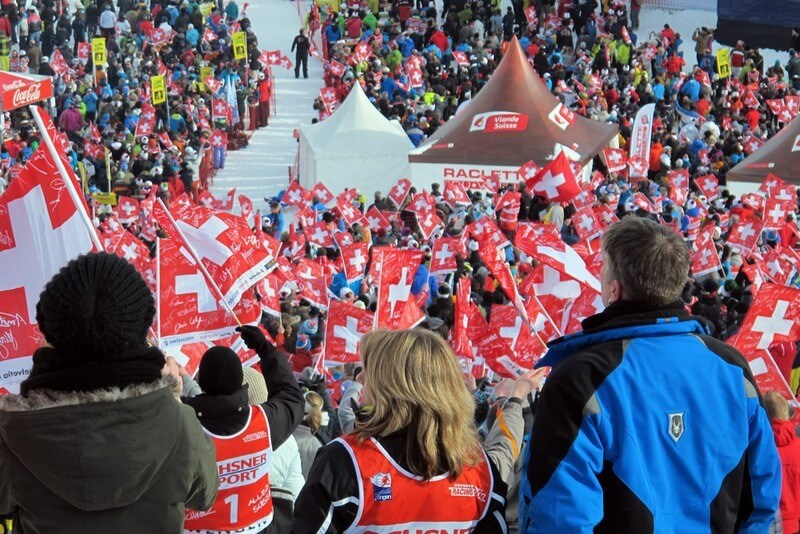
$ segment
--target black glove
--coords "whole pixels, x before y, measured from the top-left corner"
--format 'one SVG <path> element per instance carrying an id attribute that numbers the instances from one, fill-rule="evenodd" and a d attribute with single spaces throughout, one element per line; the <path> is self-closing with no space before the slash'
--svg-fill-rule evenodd
<path id="1" fill-rule="evenodd" d="M 236 331 L 240 333 L 242 339 L 247 347 L 260 355 L 269 345 L 269 343 L 264 335 L 258 327 L 249 325 L 244 325 L 236 328 Z"/>
<path id="2" fill-rule="evenodd" d="M 327 389 L 327 385 L 324 375 L 323 377 L 319 377 L 314 386 L 313 390 L 320 395 L 323 396 Z"/>

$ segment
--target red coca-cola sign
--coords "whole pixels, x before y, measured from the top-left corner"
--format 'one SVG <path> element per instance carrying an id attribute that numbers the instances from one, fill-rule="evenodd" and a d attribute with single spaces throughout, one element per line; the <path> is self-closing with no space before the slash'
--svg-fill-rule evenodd
<path id="1" fill-rule="evenodd" d="M 3 106 L 4 110 L 8 111 L 32 104 L 51 98 L 53 95 L 52 83 L 49 79 L 40 81 L 27 81 L 19 78 L 9 83 L 1 84 L 0 90 L 2 90 Z"/>

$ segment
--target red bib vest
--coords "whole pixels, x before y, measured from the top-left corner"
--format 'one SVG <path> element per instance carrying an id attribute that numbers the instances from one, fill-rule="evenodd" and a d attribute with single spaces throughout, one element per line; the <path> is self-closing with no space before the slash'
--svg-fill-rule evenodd
<path id="1" fill-rule="evenodd" d="M 360 444 L 354 436 L 345 436 L 337 439 L 348 451 L 353 461 L 359 483 L 359 504 L 357 516 L 347 532 L 369 534 L 427 534 L 431 533 L 466 534 L 471 532 L 488 511 L 492 495 L 493 479 L 489 463 L 484 452 L 482 461 L 478 465 L 465 468 L 456 479 L 451 479 L 446 473 L 426 481 L 399 466 L 375 439 L 366 440 Z"/>
<path id="2" fill-rule="evenodd" d="M 272 451 L 269 425 L 263 407 L 251 405 L 249 421 L 239 433 L 229 436 L 217 436 L 203 429 L 205 433 L 211 437 L 216 447 L 217 464 L 220 484 L 216 501 L 210 510 L 206 512 L 187 510 L 184 530 L 191 532 L 213 533 L 234 531 L 243 533 L 260 531 L 272 522 L 273 506 L 269 481 L 269 470 Z"/>

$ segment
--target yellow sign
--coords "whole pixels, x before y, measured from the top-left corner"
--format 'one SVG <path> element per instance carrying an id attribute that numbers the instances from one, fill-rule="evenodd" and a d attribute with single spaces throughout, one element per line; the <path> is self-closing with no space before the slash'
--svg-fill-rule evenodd
<path id="1" fill-rule="evenodd" d="M 731 67 L 729 49 L 720 49 L 716 55 L 716 67 L 718 75 L 722 79 L 730 77 L 731 73 Z"/>
<path id="2" fill-rule="evenodd" d="M 203 19 L 204 22 L 209 15 L 216 4 L 215 2 L 205 2 L 200 5 L 200 9 Z"/>
<path id="3" fill-rule="evenodd" d="M 210 76 L 213 76 L 214 68 L 210 66 L 205 67 L 200 67 L 200 80 L 201 90 L 205 92 L 209 90 L 203 81 Z"/>
<path id="4" fill-rule="evenodd" d="M 247 54 L 246 33 L 242 31 L 238 32 L 234 32 L 232 36 L 233 40 L 234 59 L 239 60 L 243 60 L 247 58 Z"/>
<path id="5" fill-rule="evenodd" d="M 92 47 L 92 52 L 93 64 L 97 66 L 106 64 L 107 53 L 106 50 L 106 42 L 105 38 L 102 37 L 98 38 L 93 38 L 91 43 Z"/>
<path id="6" fill-rule="evenodd" d="M 95 201 L 100 204 L 115 206 L 117 205 L 117 195 L 112 192 L 110 193 L 96 193 L 94 196 Z"/>
<path id="7" fill-rule="evenodd" d="M 151 89 L 151 99 L 153 104 L 156 105 L 166 102 L 166 83 L 164 75 L 157 75 L 150 78 Z"/>

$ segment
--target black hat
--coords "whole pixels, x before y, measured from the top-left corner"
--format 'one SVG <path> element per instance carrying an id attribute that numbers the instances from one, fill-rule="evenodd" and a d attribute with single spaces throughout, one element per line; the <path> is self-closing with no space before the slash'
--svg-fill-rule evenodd
<path id="1" fill-rule="evenodd" d="M 201 360 L 198 372 L 198 383 L 205 394 L 212 395 L 229 395 L 242 389 L 243 379 L 243 370 L 240 358 L 234 351 L 227 347 L 215 346 L 207 350 Z"/>
<path id="2" fill-rule="evenodd" d="M 23 393 L 32 389 L 43 388 L 65 391 L 83 391 L 157 380 L 165 363 L 164 355 L 156 349 L 148 349 L 147 334 L 155 313 L 153 296 L 145 281 L 132 265 L 116 255 L 102 252 L 83 255 L 71 261 L 48 282 L 41 294 L 36 309 L 36 318 L 39 328 L 50 346 L 36 351 L 30 376 L 22 386 Z"/>

